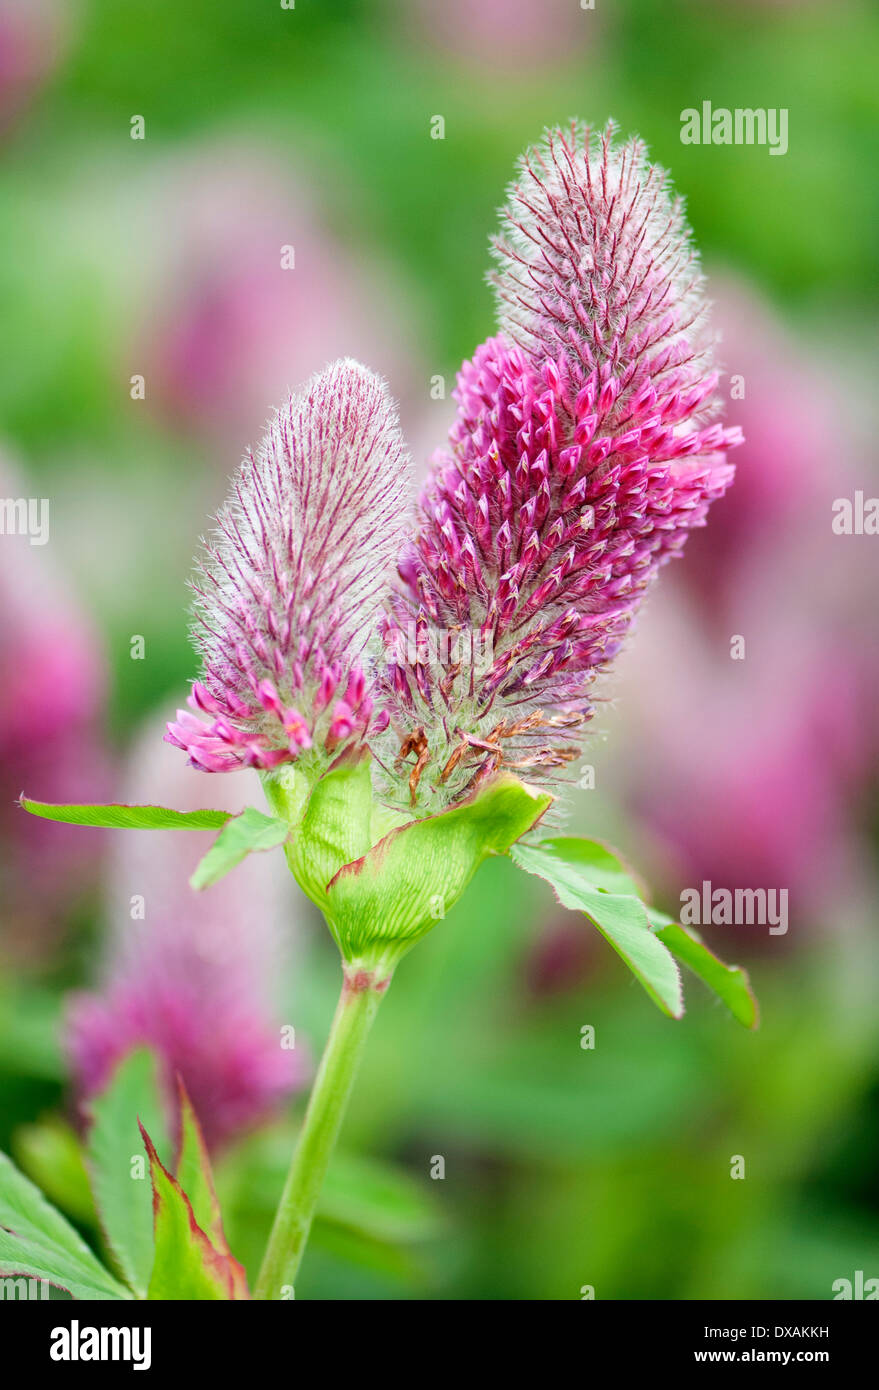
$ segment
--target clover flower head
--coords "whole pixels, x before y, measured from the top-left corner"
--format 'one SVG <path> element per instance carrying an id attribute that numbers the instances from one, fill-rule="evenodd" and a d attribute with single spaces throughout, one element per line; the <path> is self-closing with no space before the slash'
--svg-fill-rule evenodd
<path id="1" fill-rule="evenodd" d="M 616 147 L 611 127 L 600 136 L 575 125 L 569 133 L 552 132 L 526 156 L 502 217 L 507 232 L 495 245 L 501 334 L 483 344 L 458 375 L 456 423 L 420 497 L 417 531 L 398 564 L 404 588 L 391 598 L 382 628 L 387 656 L 383 685 L 394 735 L 401 739 L 395 770 L 409 766 L 409 802 L 428 811 L 461 798 L 502 765 L 521 771 L 532 781 L 554 781 L 581 750 L 580 731 L 593 712 L 591 687 L 615 655 L 658 567 L 680 551 L 691 528 L 704 524 L 709 504 L 723 493 L 734 475 L 725 451 L 740 441 L 740 432 L 717 423 L 717 380 L 699 269 L 679 202 L 670 198 L 665 173 L 648 164 L 639 141 Z"/>
<path id="2" fill-rule="evenodd" d="M 407 507 L 408 463 L 393 406 L 381 379 L 354 361 L 344 359 L 316 375 L 273 419 L 256 457 L 246 454 L 193 583 L 196 595 L 194 638 L 205 660 L 202 678 L 194 683 L 189 705 L 198 713 L 181 711 L 165 737 L 185 750 L 195 766 L 209 772 L 229 771 L 245 765 L 267 770 L 311 751 L 320 760 L 376 730 L 377 718 L 362 661 L 390 564 L 399 548 Z"/>
<path id="3" fill-rule="evenodd" d="M 620 417 L 628 400 L 650 381 L 659 401 L 682 392 L 689 394 L 672 418 L 680 420 L 709 405 L 717 379 L 712 368 L 714 339 L 708 324 L 703 278 L 681 198 L 674 196 L 667 171 L 649 162 L 645 145 L 636 137 L 619 144 L 613 122 L 600 133 L 579 122 L 566 131 L 553 129 L 519 161 L 519 176 L 511 185 L 501 215 L 501 233 L 492 242 L 496 270 L 488 277 L 495 290 L 500 331 L 513 343 L 519 344 L 536 367 L 548 359 L 567 365 L 577 382 L 595 376 L 607 412 Z"/>

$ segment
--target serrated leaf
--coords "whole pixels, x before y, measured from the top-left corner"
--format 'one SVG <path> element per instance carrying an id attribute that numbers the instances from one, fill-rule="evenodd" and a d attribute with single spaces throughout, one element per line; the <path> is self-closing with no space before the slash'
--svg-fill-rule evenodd
<path id="1" fill-rule="evenodd" d="M 289 826 L 283 821 L 248 806 L 243 812 L 229 819 L 220 832 L 214 843 L 199 863 L 190 879 L 190 885 L 198 891 L 215 883 L 223 877 L 250 853 L 269 850 L 283 843 L 289 834 Z"/>
<path id="2" fill-rule="evenodd" d="M 102 1277 L 97 1277 L 63 1252 L 16 1235 L 0 1227 L 0 1278 L 13 1278 L 20 1277 L 44 1280 L 53 1287 L 69 1293 L 75 1300 L 92 1301 L 116 1301 L 131 1300 L 132 1294 L 124 1286 L 111 1281 L 111 1277 L 105 1270 Z"/>
<path id="3" fill-rule="evenodd" d="M 624 865 L 618 853 L 602 842 L 582 837 L 563 837 L 548 838 L 540 842 L 540 848 L 576 863 L 587 873 L 591 885 L 605 892 L 617 895 L 632 896 L 642 900 L 643 894 L 632 871 Z"/>
<path id="4" fill-rule="evenodd" d="M 177 1180 L 189 1202 L 196 1222 L 204 1231 L 218 1252 L 230 1258 L 235 1298 L 247 1298 L 248 1294 L 243 1269 L 233 1260 L 224 1229 L 209 1156 L 202 1130 L 181 1078 L 178 1076 L 181 1142 L 176 1174 Z"/>
<path id="5" fill-rule="evenodd" d="M 148 1156 L 153 1187 L 155 1258 L 147 1294 L 148 1300 L 195 1301 L 220 1301 L 241 1297 L 246 1284 L 243 1268 L 230 1256 L 218 1251 L 195 1219 L 191 1204 L 178 1182 L 163 1165 L 146 1130 L 141 1125 L 141 1132 Z"/>
<path id="6" fill-rule="evenodd" d="M 153 1218 L 151 1186 L 146 1176 L 137 1177 L 132 1174 L 132 1158 L 142 1158 L 138 1123 L 146 1124 L 166 1153 L 169 1147 L 159 1087 L 159 1065 L 150 1050 L 140 1047 L 121 1060 L 105 1090 L 89 1104 L 93 1120 L 86 1147 L 86 1159 L 101 1226 L 118 1271 L 139 1297 L 145 1298 L 153 1264 Z"/>
<path id="7" fill-rule="evenodd" d="M 38 817 L 62 823 L 99 828 L 171 829 L 205 830 L 221 828 L 230 818 L 230 812 L 208 809 L 183 812 L 153 805 L 98 804 L 55 804 L 33 800 L 22 794 L 19 801 L 23 809 Z"/>
<path id="8" fill-rule="evenodd" d="M 488 783 L 474 798 L 440 814 L 392 830 L 361 858 L 343 866 L 328 884 L 324 908 L 346 960 L 357 959 L 384 946 L 396 957 L 440 920 L 460 896 L 481 863 L 491 854 L 503 853 L 541 817 L 553 798 L 528 787 L 510 774 L 501 774 Z"/>
<path id="9" fill-rule="evenodd" d="M 18 1275 L 43 1279 L 81 1299 L 129 1299 L 130 1292 L 115 1280 L 64 1217 L 15 1166 L 5 1153 L 0 1152 L 0 1275 L 7 1277 Z"/>
<path id="10" fill-rule="evenodd" d="M 669 1016 L 679 1019 L 684 1011 L 680 974 L 673 957 L 651 929 L 644 904 L 634 894 L 609 891 L 599 884 L 608 884 L 612 890 L 630 882 L 622 869 L 615 871 L 608 862 L 609 850 L 591 841 L 571 838 L 545 841 L 538 845 L 514 845 L 510 855 L 521 868 L 548 881 L 561 904 L 569 909 L 583 911 L 625 962 L 655 1003 Z"/>
<path id="11" fill-rule="evenodd" d="M 728 966 L 707 947 L 696 932 L 677 923 L 666 915 L 648 906 L 648 917 L 656 936 L 664 943 L 677 959 L 699 977 L 721 1000 L 737 1020 L 750 1029 L 756 1028 L 759 1021 L 759 1008 L 751 987 L 747 972 L 740 966 Z"/>

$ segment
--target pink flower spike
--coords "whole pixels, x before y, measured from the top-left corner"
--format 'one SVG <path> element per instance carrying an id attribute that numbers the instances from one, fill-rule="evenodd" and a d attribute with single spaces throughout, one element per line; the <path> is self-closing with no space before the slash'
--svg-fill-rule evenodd
<path id="1" fill-rule="evenodd" d="M 389 599 L 381 696 L 392 722 L 382 760 L 402 775 L 407 758 L 418 763 L 401 799 L 428 815 L 470 793 L 492 771 L 505 765 L 533 782 L 557 782 L 581 752 L 582 729 L 593 713 L 592 686 L 613 659 L 659 567 L 679 553 L 690 529 L 704 525 L 709 505 L 729 487 L 734 471 L 725 454 L 742 436 L 718 422 L 717 375 L 697 252 L 665 172 L 650 164 L 640 141 L 616 142 L 612 125 L 599 135 L 576 123 L 569 131 L 553 130 L 524 158 L 502 215 L 502 234 L 494 244 L 500 335 L 485 342 L 459 372 L 456 394 L 458 408 L 447 451 L 436 456 L 419 502 L 417 532 L 397 564 L 403 587 Z M 399 797 L 398 784 L 388 779 L 387 794 Z"/>
<path id="2" fill-rule="evenodd" d="M 168 726 L 167 740 L 187 751 L 194 766 L 213 773 L 247 765 L 268 770 L 313 748 L 321 761 L 356 732 L 351 711 L 362 703 L 366 688 L 359 659 L 372 632 L 392 561 L 400 550 L 407 507 L 409 464 L 393 406 L 382 380 L 355 362 L 345 359 L 318 374 L 276 414 L 255 457 L 247 453 L 202 559 L 193 586 L 196 595 L 194 637 L 204 659 L 203 676 L 193 685 L 192 706 L 214 719 L 207 724 L 189 714 Z M 326 711 L 340 686 L 358 697 L 346 716 Z"/>

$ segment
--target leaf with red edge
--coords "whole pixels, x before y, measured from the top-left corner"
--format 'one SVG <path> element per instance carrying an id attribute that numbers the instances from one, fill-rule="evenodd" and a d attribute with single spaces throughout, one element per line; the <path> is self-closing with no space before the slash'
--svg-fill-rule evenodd
<path id="1" fill-rule="evenodd" d="M 131 1298 L 131 1293 L 103 1267 L 81 1236 L 66 1219 L 14 1165 L 7 1155 L 0 1152 L 0 1278 L 35 1278 L 67 1291 L 77 1300 L 122 1300 Z"/>
<path id="2" fill-rule="evenodd" d="M 178 1075 L 177 1079 L 179 1102 L 181 1142 L 176 1172 L 177 1180 L 189 1201 L 195 1220 L 209 1238 L 218 1252 L 231 1260 L 233 1277 L 235 1284 L 233 1297 L 245 1299 L 249 1296 L 243 1269 L 232 1257 L 223 1227 L 219 1202 L 216 1193 L 209 1156 L 202 1130 L 185 1088 L 182 1078 Z"/>
<path id="3" fill-rule="evenodd" d="M 148 1300 L 193 1301 L 219 1301 L 240 1298 L 246 1286 L 243 1268 L 229 1255 L 219 1251 L 196 1221 L 191 1203 L 179 1183 L 164 1167 L 146 1130 L 141 1125 L 141 1132 L 149 1159 L 153 1189 L 155 1259 L 147 1294 Z"/>

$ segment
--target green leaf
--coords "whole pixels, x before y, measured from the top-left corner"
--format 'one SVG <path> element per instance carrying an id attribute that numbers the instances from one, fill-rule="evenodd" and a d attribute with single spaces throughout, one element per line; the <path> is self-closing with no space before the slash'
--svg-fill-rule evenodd
<path id="1" fill-rule="evenodd" d="M 22 1170 L 32 1179 L 51 1202 L 79 1222 L 97 1227 L 98 1220 L 81 1142 L 72 1127 L 58 1115 L 50 1114 L 33 1123 L 20 1126 L 15 1131 L 13 1140 L 14 1154 Z"/>
<path id="2" fill-rule="evenodd" d="M 190 879 L 190 885 L 198 891 L 214 884 L 252 852 L 269 850 L 283 843 L 289 834 L 289 828 L 284 821 L 264 814 L 252 807 L 247 807 L 244 811 L 228 820 L 211 847 L 199 863 Z"/>
<path id="3" fill-rule="evenodd" d="M 623 864 L 618 854 L 601 842 L 581 837 L 553 837 L 542 841 L 540 847 L 563 859 L 576 863 L 587 873 L 591 886 L 610 894 L 643 898 L 643 893 L 636 880 L 633 872 Z"/>
<path id="4" fill-rule="evenodd" d="M 92 804 L 53 804 L 33 800 L 22 794 L 19 801 L 22 808 L 35 816 L 63 823 L 100 828 L 165 829 L 209 830 L 221 828 L 230 818 L 230 812 L 206 809 L 189 812 L 181 812 L 152 805 L 133 806 L 121 804 L 96 805 Z"/>
<path id="5" fill-rule="evenodd" d="M 63 1079 L 65 1070 L 58 1038 L 59 1026 L 57 993 L 32 982 L 8 977 L 0 980 L 0 1071 L 8 1071 L 19 1077 L 33 1077 L 57 1082 Z"/>
<path id="6" fill-rule="evenodd" d="M 432 1193 L 403 1169 L 357 1155 L 338 1153 L 332 1159 L 320 1197 L 317 1210 L 318 1221 L 344 1227 L 365 1236 L 388 1243 L 408 1243 L 426 1240 L 436 1236 L 440 1223 L 436 1204 L 432 1199 Z"/>
<path id="7" fill-rule="evenodd" d="M 139 1297 L 145 1297 L 153 1264 L 153 1218 L 151 1186 L 145 1175 L 137 1176 L 132 1170 L 132 1159 L 143 1161 L 138 1129 L 139 1122 L 146 1124 L 167 1153 L 168 1144 L 159 1085 L 157 1060 L 147 1048 L 138 1048 L 123 1059 L 103 1093 L 90 1103 L 93 1122 L 88 1138 L 86 1156 L 102 1229 L 120 1274 Z"/>
<path id="8" fill-rule="evenodd" d="M 431 1240 L 443 1229 L 447 1218 L 433 1183 L 414 1176 L 400 1164 L 352 1153 L 335 1151 L 319 1198 L 311 1240 L 313 1245 L 320 1244 L 325 1231 L 346 1231 L 368 1244 L 412 1246 Z M 217 1182 L 224 1213 L 224 1223 L 235 1250 L 248 1267 L 258 1268 L 298 1135 L 297 1127 L 286 1121 L 255 1132 L 225 1153 L 217 1165 Z"/>
<path id="9" fill-rule="evenodd" d="M 682 964 L 686 966 L 702 980 L 722 1001 L 738 1021 L 748 1028 L 756 1028 L 759 1021 L 759 1007 L 751 988 L 748 974 L 742 967 L 728 966 L 709 950 L 697 933 L 676 923 L 672 919 L 648 906 L 648 917 L 655 934 Z"/>
<path id="10" fill-rule="evenodd" d="M 76 1231 L 13 1164 L 6 1154 L 0 1152 L 0 1276 L 8 1277 L 18 1275 L 43 1279 L 67 1291 L 76 1299 L 101 1300 L 129 1299 L 131 1295 L 103 1266 Z"/>
<path id="11" fill-rule="evenodd" d="M 384 1285 L 389 1279 L 402 1287 L 399 1296 L 409 1299 L 420 1296 L 429 1298 L 434 1281 L 421 1251 L 416 1246 L 382 1241 L 348 1227 L 316 1220 L 310 1238 L 310 1249 L 330 1257 L 336 1267 L 335 1286 L 344 1288 L 350 1278 L 357 1290 L 360 1282 L 355 1273 L 361 1271 L 378 1276 Z M 363 1293 L 341 1293 L 339 1297 L 375 1298 L 383 1295 Z M 306 1290 L 311 1276 L 309 1270 L 304 1279 Z M 394 1297 L 388 1291 L 383 1297 Z M 312 1296 L 306 1291 L 305 1298 Z"/>
<path id="12" fill-rule="evenodd" d="M 231 1251 L 225 1234 L 208 1151 L 201 1127 L 181 1079 L 178 1075 L 178 1085 L 181 1143 L 176 1177 L 190 1203 L 196 1222 L 205 1232 L 219 1254 L 229 1258 L 234 1298 L 245 1299 L 249 1296 L 243 1268 L 231 1256 Z"/>
<path id="13" fill-rule="evenodd" d="M 208 1152 L 202 1130 L 181 1078 L 177 1076 L 180 1113 L 181 1143 L 176 1176 L 191 1206 L 194 1218 L 221 1254 L 231 1255 L 225 1235 Z"/>
<path id="14" fill-rule="evenodd" d="M 328 884 L 323 907 L 346 960 L 392 967 L 405 951 L 443 917 L 460 896 L 481 863 L 491 854 L 503 853 L 542 816 L 553 798 L 536 792 L 509 774 L 501 774 L 488 783 L 478 795 L 444 813 L 394 829 L 358 860 L 344 864 Z"/>
<path id="15" fill-rule="evenodd" d="M 191 1203 L 178 1182 L 163 1165 L 147 1132 L 140 1126 L 150 1163 L 154 1200 L 155 1258 L 147 1294 L 148 1300 L 197 1301 L 219 1301 L 245 1296 L 246 1283 L 243 1268 L 229 1255 L 218 1251 L 195 1219 Z"/>
<path id="16" fill-rule="evenodd" d="M 512 858 L 521 868 L 544 879 L 551 884 L 560 903 L 569 909 L 583 911 L 626 963 L 652 999 L 669 1016 L 679 1018 L 684 1012 L 680 975 L 673 957 L 650 929 L 645 906 L 635 894 L 615 890 L 634 885 L 622 869 L 607 861 L 614 859 L 606 847 L 587 840 L 562 838 L 535 845 L 515 845 L 511 851 Z"/>

